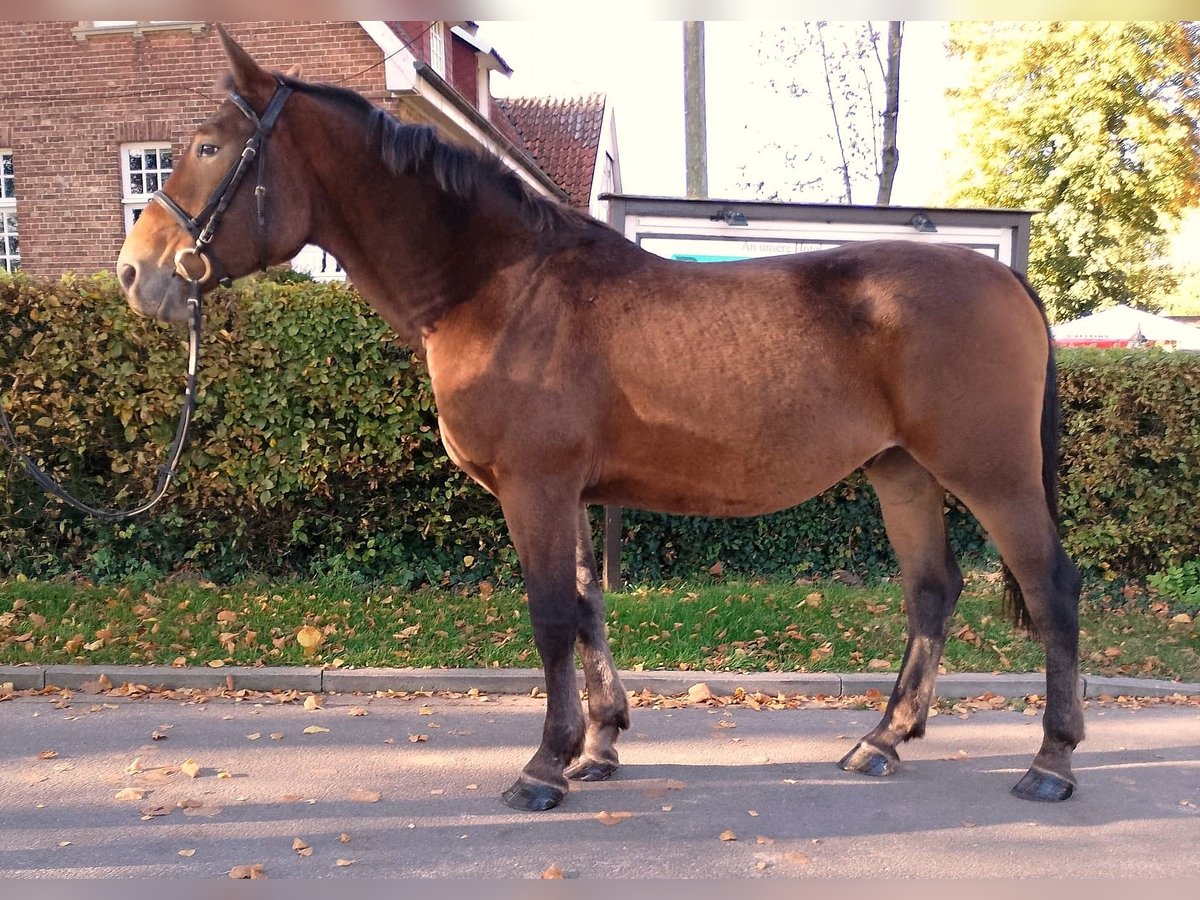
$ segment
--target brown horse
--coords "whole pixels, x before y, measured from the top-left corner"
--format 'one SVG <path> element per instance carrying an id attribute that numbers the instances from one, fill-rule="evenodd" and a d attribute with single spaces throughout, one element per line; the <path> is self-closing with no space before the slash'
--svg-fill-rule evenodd
<path id="1" fill-rule="evenodd" d="M 1046 319 L 1036 295 L 1010 269 L 966 248 L 886 241 L 763 260 L 710 264 L 661 260 L 586 216 L 534 196 L 501 164 L 440 140 L 429 127 L 400 123 L 352 92 L 264 71 L 223 32 L 232 97 L 201 125 L 167 184 L 165 201 L 146 210 L 124 244 L 117 270 L 133 310 L 168 322 L 187 318 L 189 277 L 201 286 L 291 258 L 308 241 L 334 253 L 366 300 L 427 359 L 445 447 L 454 461 L 499 499 L 522 564 L 536 646 L 544 666 L 548 703 L 541 745 L 503 799 L 513 807 L 538 811 L 560 803 L 571 779 L 607 778 L 617 768 L 616 738 L 629 724 L 628 704 L 609 650 L 585 504 L 615 504 L 683 514 L 744 517 L 796 505 L 865 465 L 902 570 L 909 638 L 899 677 L 881 722 L 841 760 L 842 768 L 876 776 L 893 772 L 899 743 L 923 734 L 947 627 L 963 582 L 948 545 L 942 506 L 946 489 L 966 503 L 994 539 L 1047 651 L 1047 697 L 1042 748 L 1013 792 L 1030 800 L 1063 800 L 1075 790 L 1070 757 L 1084 733 L 1077 670 L 1079 575 L 1061 548 L 1054 519 L 1058 395 Z M 247 142 L 259 148 L 248 171 L 258 190 L 229 177 Z M 587 716 L 577 691 L 572 649 L 581 655 L 587 690 Z"/>

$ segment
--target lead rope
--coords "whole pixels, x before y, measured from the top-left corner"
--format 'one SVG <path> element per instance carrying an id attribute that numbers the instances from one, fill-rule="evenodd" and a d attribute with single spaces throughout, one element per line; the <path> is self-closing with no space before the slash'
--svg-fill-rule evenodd
<path id="1" fill-rule="evenodd" d="M 191 285 L 189 294 L 188 351 L 187 377 L 183 405 L 174 440 L 169 450 L 166 463 L 160 466 L 157 485 L 151 496 L 139 505 L 121 510 L 91 506 L 74 497 L 57 481 L 45 472 L 21 449 L 8 417 L 0 404 L 0 421 L 8 448 L 29 476 L 45 491 L 57 497 L 67 505 L 105 522 L 119 522 L 144 513 L 153 507 L 163 498 L 174 476 L 184 448 L 186 437 L 196 405 L 196 389 L 201 333 L 201 314 L 200 281 L 188 278 Z"/>

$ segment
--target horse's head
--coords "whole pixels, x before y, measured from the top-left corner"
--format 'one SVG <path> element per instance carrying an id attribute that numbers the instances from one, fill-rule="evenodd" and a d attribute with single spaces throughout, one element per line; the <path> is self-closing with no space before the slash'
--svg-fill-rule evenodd
<path id="1" fill-rule="evenodd" d="M 117 264 L 117 275 L 134 312 L 165 321 L 187 320 L 190 280 L 208 290 L 224 277 L 237 277 L 290 258 L 305 244 L 310 214 L 301 193 L 283 175 L 293 151 L 286 124 L 279 118 L 291 90 L 276 76 L 262 68 L 219 27 L 220 36 L 230 65 L 231 96 L 199 127 L 156 200 L 145 208 L 124 242 Z"/>

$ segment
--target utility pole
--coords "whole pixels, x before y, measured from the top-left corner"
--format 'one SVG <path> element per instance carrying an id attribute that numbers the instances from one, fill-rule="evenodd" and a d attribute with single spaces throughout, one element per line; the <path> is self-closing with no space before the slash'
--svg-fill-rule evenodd
<path id="1" fill-rule="evenodd" d="M 690 199 L 708 199 L 707 168 L 704 29 L 704 22 L 686 21 L 683 23 L 684 65 L 685 158 L 686 162 L 686 196 Z"/>

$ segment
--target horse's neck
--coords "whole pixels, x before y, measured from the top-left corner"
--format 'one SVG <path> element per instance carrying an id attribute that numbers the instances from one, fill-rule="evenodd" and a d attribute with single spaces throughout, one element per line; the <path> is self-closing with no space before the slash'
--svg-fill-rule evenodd
<path id="1" fill-rule="evenodd" d="M 451 215 L 437 187 L 422 184 L 415 176 L 385 179 L 391 189 L 378 186 L 356 192 L 353 202 L 334 204 L 340 220 L 325 222 L 316 240 L 336 257 L 359 292 L 410 345 L 419 348 L 421 336 L 452 308 L 502 286 L 495 274 L 516 264 L 532 250 L 527 228 L 495 198 L 487 196 L 488 188 L 481 188 L 482 202 L 465 202 Z"/>

